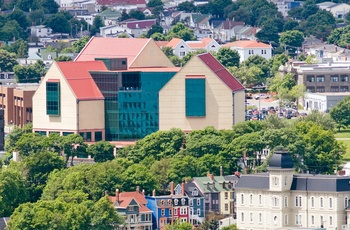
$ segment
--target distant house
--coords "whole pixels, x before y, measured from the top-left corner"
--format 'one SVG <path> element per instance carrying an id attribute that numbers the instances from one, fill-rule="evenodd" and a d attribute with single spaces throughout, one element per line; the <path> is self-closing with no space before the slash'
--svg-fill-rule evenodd
<path id="1" fill-rule="evenodd" d="M 243 28 L 245 24 L 244 22 L 240 21 L 229 20 L 229 19 L 224 20 L 212 19 L 210 23 L 211 23 L 213 30 L 213 38 L 221 42 L 229 42 L 231 39 L 236 37 L 236 34 L 234 28 Z"/>
<path id="2" fill-rule="evenodd" d="M 186 44 L 190 47 L 190 51 L 193 52 L 202 49 L 206 50 L 208 52 L 217 52 L 220 48 L 221 46 L 212 38 L 203 38 L 202 40 L 198 41 L 186 41 Z"/>
<path id="3" fill-rule="evenodd" d="M 117 24 L 118 21 L 121 16 L 121 12 L 117 10 L 114 10 L 109 8 L 98 14 L 98 16 L 99 16 L 104 20 L 104 24 L 107 25 L 112 25 Z"/>
<path id="4" fill-rule="evenodd" d="M 240 56 L 240 62 L 247 60 L 250 56 L 254 55 L 258 55 L 268 59 L 272 58 L 272 47 L 271 45 L 256 41 L 252 40 L 244 40 L 240 41 L 237 41 L 225 44 L 221 47 L 228 47 L 238 52 Z"/>
<path id="5" fill-rule="evenodd" d="M 121 194 L 117 188 L 115 196 L 108 196 L 109 200 L 112 202 L 114 207 L 119 214 L 125 218 L 125 224 L 118 229 L 133 229 L 152 230 L 152 212 L 147 206 L 147 201 L 144 196 L 144 194 L 139 191 L 139 187 L 137 187 L 137 191 L 133 192 L 121 192 Z"/>
<path id="6" fill-rule="evenodd" d="M 128 28 L 126 28 L 118 24 L 119 25 L 111 25 L 103 27 L 100 27 L 100 36 L 103 37 L 117 37 L 121 34 L 126 34 L 131 36 L 132 32 L 132 30 Z"/>
<path id="7" fill-rule="evenodd" d="M 194 177 L 192 181 L 198 189 L 205 197 L 205 212 L 212 212 L 229 215 L 234 215 L 235 211 L 235 187 L 240 177 L 233 175 L 224 176 L 222 175 L 218 176 L 214 176 L 213 174 L 208 173 L 206 177 Z"/>
<path id="8" fill-rule="evenodd" d="M 317 4 L 321 10 L 322 9 L 323 9 L 328 11 L 332 13 L 335 18 L 344 18 L 345 15 L 349 12 L 350 12 L 350 5 L 345 3 L 338 3 L 328 2 L 325 2 Z"/>
<path id="9" fill-rule="evenodd" d="M 186 56 L 187 53 L 190 52 L 190 48 L 188 44 L 184 41 L 181 39 L 177 38 L 173 38 L 171 41 L 166 44 L 166 47 L 171 47 L 173 49 L 174 55 L 175 55 L 181 58 L 185 56 Z"/>
<path id="10" fill-rule="evenodd" d="M 136 38 L 137 38 L 144 34 L 147 34 L 148 30 L 150 30 L 154 24 L 155 26 L 156 24 L 157 19 L 147 19 L 145 20 L 130 20 L 121 22 L 122 26 L 123 26 L 131 30 L 131 34 Z"/>
<path id="11" fill-rule="evenodd" d="M 205 198 L 204 196 L 194 183 L 185 181 L 185 185 L 179 184 L 177 185 L 174 190 L 176 195 L 178 194 L 182 194 L 182 189 L 184 189 L 184 195 L 188 196 L 189 198 L 189 222 L 194 225 L 196 225 L 200 224 L 204 221 L 205 215 Z"/>
<path id="12" fill-rule="evenodd" d="M 96 4 L 100 6 L 104 6 L 102 5 L 109 6 L 119 6 L 126 7 L 126 8 L 131 6 L 134 7 L 139 8 L 146 7 L 146 1 L 144 0 L 96 0 Z"/>
<path id="13" fill-rule="evenodd" d="M 50 35 L 51 35 L 52 31 L 52 29 L 48 28 L 44 25 L 39 25 L 37 26 L 31 26 L 30 28 L 31 34 L 32 36 L 41 37 L 46 37 Z"/>
<path id="14" fill-rule="evenodd" d="M 153 229 L 164 230 L 165 225 L 173 223 L 177 220 L 181 222 L 189 222 L 189 198 L 182 193 L 182 194 L 175 195 L 172 190 L 170 195 L 156 196 L 154 189 L 152 196 L 146 196 L 147 203 L 147 207 L 152 211 L 153 216 L 152 221 L 153 219 Z"/>

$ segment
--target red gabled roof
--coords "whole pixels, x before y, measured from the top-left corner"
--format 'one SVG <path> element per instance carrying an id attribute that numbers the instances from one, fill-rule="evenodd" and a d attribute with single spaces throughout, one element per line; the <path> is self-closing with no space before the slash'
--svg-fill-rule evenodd
<path id="1" fill-rule="evenodd" d="M 127 27 L 127 28 L 132 29 L 141 29 L 150 28 L 154 25 L 156 24 L 156 19 L 150 19 L 146 20 L 140 20 L 129 22 L 126 23 Z"/>
<path id="2" fill-rule="evenodd" d="M 166 46 L 169 47 L 174 48 L 182 41 L 184 41 L 182 39 L 178 38 L 171 38 L 173 39 L 169 42 L 168 42 Z"/>
<path id="3" fill-rule="evenodd" d="M 108 70 L 102 61 L 84 61 L 82 62 L 57 62 L 57 64 L 62 73 L 63 74 L 78 100 L 103 100 L 104 98 L 102 94 L 92 78 L 89 71 L 99 71 L 99 70 L 103 71 Z"/>
<path id="4" fill-rule="evenodd" d="M 127 58 L 128 67 L 151 39 L 133 38 L 110 38 L 96 37 L 92 37 L 90 40 L 76 58 L 75 61 L 91 61 L 96 59 L 94 58 Z"/>
<path id="5" fill-rule="evenodd" d="M 245 90 L 245 88 L 228 70 L 213 56 L 209 53 L 204 53 L 206 54 L 200 54 L 196 56 L 210 69 L 216 74 L 216 76 L 220 78 L 232 91 L 236 91 Z"/>
<path id="6" fill-rule="evenodd" d="M 144 0 L 97 0 L 97 4 L 100 5 L 138 5 L 143 4 L 141 5 L 146 5 L 146 1 Z"/>
<path id="7" fill-rule="evenodd" d="M 151 210 L 146 207 L 147 201 L 142 193 L 140 192 L 134 191 L 136 192 L 123 192 L 119 194 L 119 207 L 126 208 L 128 208 L 127 207 L 133 199 L 139 204 L 139 211 L 142 212 L 150 212 Z M 114 204 L 117 200 L 116 196 L 108 196 L 109 200 Z"/>

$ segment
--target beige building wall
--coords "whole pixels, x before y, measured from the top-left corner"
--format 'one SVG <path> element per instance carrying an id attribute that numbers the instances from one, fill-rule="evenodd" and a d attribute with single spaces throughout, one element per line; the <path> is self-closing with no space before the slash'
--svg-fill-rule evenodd
<path id="1" fill-rule="evenodd" d="M 76 132 L 77 128 L 77 105 L 76 98 L 72 91 L 72 90 L 55 62 L 54 62 L 42 81 L 38 88 L 33 97 L 33 131 L 44 131 L 46 130 L 55 131 Z M 60 79 L 60 116 L 50 116 L 46 114 L 46 81 L 49 79 Z"/>
<path id="2" fill-rule="evenodd" d="M 132 63 L 128 63 L 130 68 L 151 67 L 174 67 L 174 65 L 158 46 L 154 41 L 151 38 L 144 48 L 135 59 Z"/>
<path id="3" fill-rule="evenodd" d="M 221 213 L 227 215 L 232 214 L 233 211 L 230 206 L 231 204 L 234 200 L 230 198 L 232 198 L 232 191 L 221 191 L 220 194 L 220 207 Z M 225 204 L 227 204 L 228 208 L 228 210 L 225 210 Z M 227 193 L 227 200 L 225 197 L 225 193 Z M 232 208 L 233 210 L 233 207 Z"/>
<path id="4" fill-rule="evenodd" d="M 160 130 L 168 130 L 174 127 L 187 131 L 203 129 L 208 126 L 213 126 L 217 129 L 231 129 L 233 124 L 233 110 L 232 103 L 233 105 L 232 91 L 197 57 L 193 57 L 161 90 L 159 94 L 159 126 Z M 206 117 L 186 117 L 185 104 L 185 75 L 205 75 L 206 83 Z M 244 113 L 244 91 L 243 96 L 239 94 L 236 99 L 235 105 L 238 106 L 235 113 L 237 114 Z M 240 106 L 238 100 L 242 97 L 243 99 Z M 237 118 L 237 122 L 243 119 L 241 118 Z"/>
<path id="5" fill-rule="evenodd" d="M 234 124 L 236 124 L 240 122 L 244 122 L 245 120 L 245 109 L 246 111 L 245 102 L 245 92 L 244 90 L 240 90 L 242 91 L 235 92 L 234 97 L 234 121 L 233 119 Z"/>
<path id="6" fill-rule="evenodd" d="M 104 100 L 95 100 L 91 101 L 80 101 L 78 106 L 79 110 L 79 128 L 78 126 L 79 131 L 84 130 L 104 130 L 105 123 L 104 106 Z"/>

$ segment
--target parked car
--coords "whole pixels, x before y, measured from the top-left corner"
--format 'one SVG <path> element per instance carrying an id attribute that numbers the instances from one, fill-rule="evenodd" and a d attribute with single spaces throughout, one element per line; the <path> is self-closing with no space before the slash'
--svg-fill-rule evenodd
<path id="1" fill-rule="evenodd" d="M 303 112 L 299 114 L 299 117 L 306 117 L 308 114 L 304 112 Z"/>

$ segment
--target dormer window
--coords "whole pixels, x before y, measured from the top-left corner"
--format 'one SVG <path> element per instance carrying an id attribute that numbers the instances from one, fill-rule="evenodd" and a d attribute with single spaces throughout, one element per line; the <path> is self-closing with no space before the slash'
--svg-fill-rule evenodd
<path id="1" fill-rule="evenodd" d="M 164 200 L 161 200 L 161 204 L 163 207 L 164 203 Z"/>
<path id="2" fill-rule="evenodd" d="M 192 196 L 198 196 L 198 190 L 195 188 L 192 192 Z"/>
<path id="3" fill-rule="evenodd" d="M 225 182 L 222 183 L 222 188 L 225 189 L 226 185 L 225 187 Z"/>
<path id="4" fill-rule="evenodd" d="M 183 49 L 185 47 L 182 45 L 179 47 Z"/>
<path id="5" fill-rule="evenodd" d="M 51 60 L 52 58 L 52 56 L 50 55 L 48 55 L 48 59 Z"/>
<path id="6" fill-rule="evenodd" d="M 176 198 L 174 201 L 175 206 L 176 205 L 178 205 L 178 200 Z"/>
<path id="7" fill-rule="evenodd" d="M 185 205 L 185 201 L 184 197 L 181 201 L 181 204 L 184 205 Z"/>
<path id="8" fill-rule="evenodd" d="M 168 201 L 168 205 L 171 205 L 172 204 L 172 200 L 170 198 Z"/>

